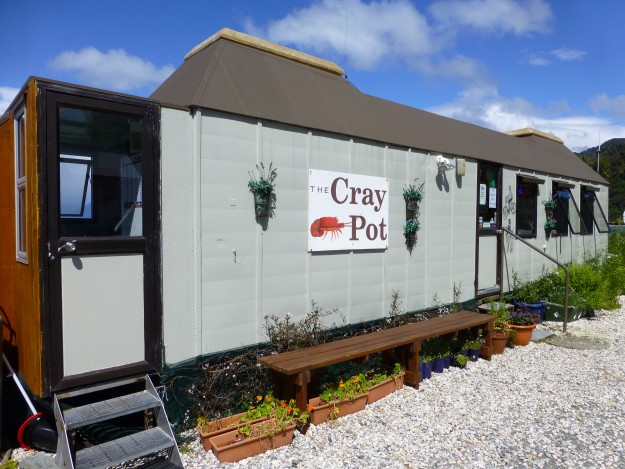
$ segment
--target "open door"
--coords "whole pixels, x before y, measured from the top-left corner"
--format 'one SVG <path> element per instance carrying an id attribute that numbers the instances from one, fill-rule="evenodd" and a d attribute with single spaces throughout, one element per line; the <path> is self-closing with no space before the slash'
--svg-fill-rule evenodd
<path id="1" fill-rule="evenodd" d="M 48 89 L 45 93 L 45 105 L 48 285 L 50 389 L 57 390 L 154 370 L 160 367 L 161 353 L 160 291 L 157 273 L 158 226 L 156 218 L 158 198 L 155 176 L 156 172 L 158 133 L 156 106 L 143 100 L 77 90 L 69 93 Z"/>
<path id="2" fill-rule="evenodd" d="M 478 164 L 477 219 L 476 262 L 476 296 L 488 295 L 499 291 L 500 283 L 500 268 L 501 262 L 500 247 L 501 237 L 498 233 L 501 221 L 501 166 L 480 162 Z"/>

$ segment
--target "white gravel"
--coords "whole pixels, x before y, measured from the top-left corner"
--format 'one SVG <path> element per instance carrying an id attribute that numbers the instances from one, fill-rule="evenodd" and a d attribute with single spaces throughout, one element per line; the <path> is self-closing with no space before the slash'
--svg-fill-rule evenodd
<path id="1" fill-rule="evenodd" d="M 305 436 L 297 433 L 292 444 L 234 464 L 220 464 L 212 453 L 203 450 L 198 438 L 181 448 L 183 462 L 186 468 L 396 468 L 562 468 L 625 468 L 625 297 L 621 297 L 621 310 L 599 313 L 596 320 L 581 320 L 569 325 L 569 333 L 607 338 L 610 342 L 608 349 L 596 350 L 570 349 L 539 343 L 507 350 L 504 354 L 493 356 L 492 361 L 479 360 L 464 370 L 452 368 L 421 383 L 419 391 L 407 387 L 369 406 L 362 412 L 341 418 L 334 422 L 311 427 Z M 15 455 L 18 460 L 33 453 L 18 450 Z M 562 328 L 558 323 L 545 324 L 541 329 Z"/>
<path id="2" fill-rule="evenodd" d="M 491 361 L 480 360 L 464 370 L 454 368 L 421 383 L 419 391 L 408 387 L 369 406 L 362 412 L 311 428 L 306 435 L 297 434 L 292 444 L 237 463 L 221 465 L 211 452 L 204 452 L 198 438 L 183 449 L 183 462 L 187 468 L 371 468 L 414 468 L 425 467 L 467 468 L 524 467 L 549 468 L 562 467 L 625 468 L 625 307 L 618 311 L 599 312 L 596 320 L 581 320 L 569 325 L 569 332 L 604 336 L 611 339 L 611 345 L 605 350 L 578 350 L 537 343 L 506 350 L 503 355 L 495 355 Z M 547 329 L 555 323 L 538 326 Z"/>

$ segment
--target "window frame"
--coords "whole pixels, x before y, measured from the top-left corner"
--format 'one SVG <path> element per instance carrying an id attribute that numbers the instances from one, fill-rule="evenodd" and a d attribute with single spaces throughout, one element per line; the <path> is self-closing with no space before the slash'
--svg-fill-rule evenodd
<path id="1" fill-rule="evenodd" d="M 26 110 L 23 104 L 14 115 L 14 167 L 15 189 L 15 223 L 16 261 L 28 265 L 28 248 L 27 244 L 28 238 L 27 195 L 26 191 L 27 185 L 26 137 L 27 133 L 26 124 Z"/>
<path id="2" fill-rule="evenodd" d="M 569 232 L 576 235 L 583 234 L 586 229 L 577 204 L 571 189 L 575 188 L 575 185 L 569 183 L 557 181 L 553 181 L 552 188 L 552 196 L 557 200 L 559 209 L 563 216 L 563 218 L 566 222 L 565 226 L 566 230 L 561 231 L 556 227 L 556 236 L 568 236 Z M 573 201 L 572 206 L 579 220 L 579 229 L 575 229 L 571 221 L 571 204 L 567 201 Z M 569 195 L 565 206 L 563 200 L 557 193 L 561 191 L 567 191 Z M 557 217 L 556 221 L 560 221 Z"/>
<path id="3" fill-rule="evenodd" d="M 590 223 L 590 227 L 585 226 L 586 232 L 581 234 L 589 235 L 594 234 L 594 225 L 596 225 L 597 231 L 600 233 L 610 233 L 610 229 L 609 224 L 599 200 L 596 195 L 596 191 L 599 190 L 586 186 L 582 186 L 580 196 L 580 206 L 583 210 L 586 205 L 590 211 L 589 213 L 591 222 Z M 595 207 L 598 207 L 601 216 L 607 229 L 602 229 L 597 221 L 597 217 L 595 215 Z M 587 197 L 588 195 L 592 195 L 592 205 L 589 204 Z"/>
<path id="4" fill-rule="evenodd" d="M 516 202 L 515 232 L 517 236 L 527 239 L 533 239 L 537 238 L 538 234 L 538 185 L 545 182 L 535 178 L 531 180 L 523 175 L 517 175 L 516 196 L 515 204 Z M 522 214 L 519 208 L 520 187 L 524 185 L 530 185 L 534 187 L 534 194 L 532 198 L 534 202 L 533 221 L 534 230 L 530 234 L 520 233 L 519 230 L 519 219 Z"/>

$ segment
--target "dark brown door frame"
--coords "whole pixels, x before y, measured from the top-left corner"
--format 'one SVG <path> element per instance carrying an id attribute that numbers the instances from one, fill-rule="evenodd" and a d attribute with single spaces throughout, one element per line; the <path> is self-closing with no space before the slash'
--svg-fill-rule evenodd
<path id="1" fill-rule="evenodd" d="M 479 294 L 479 242 L 481 236 L 497 236 L 496 259 L 496 283 L 501 286 L 502 278 L 502 264 L 503 260 L 501 254 L 501 249 L 502 237 L 500 231 L 502 220 L 502 196 L 503 174 L 503 166 L 498 164 L 488 162 L 478 161 L 478 166 L 476 186 L 476 203 L 475 224 L 476 228 L 475 261 L 475 273 L 474 290 L 476 298 L 487 296 L 490 293 L 484 294 Z M 480 186 L 479 180 L 480 168 L 484 165 L 489 165 L 497 168 L 497 207 L 496 211 L 497 217 L 496 228 L 493 232 L 481 234 L 478 227 L 479 199 Z"/>
<path id="2" fill-rule="evenodd" d="M 159 190 L 160 160 L 160 120 L 158 104 L 146 100 L 63 84 L 39 82 L 40 93 L 38 100 L 40 198 L 42 210 L 41 217 L 40 253 L 42 269 L 41 318 L 43 342 L 42 373 L 44 393 L 50 394 L 54 391 L 146 372 L 160 371 L 162 366 L 162 303 L 160 269 L 160 194 Z M 138 116 L 142 117 L 142 182 L 143 204 L 143 237 L 107 237 L 76 238 L 77 255 L 132 253 L 142 253 L 144 257 L 143 271 L 144 277 L 144 325 L 145 353 L 143 361 L 127 365 L 65 377 L 63 369 L 62 307 L 60 259 L 57 247 L 66 240 L 59 237 L 58 110 L 59 105 L 65 105 Z"/>

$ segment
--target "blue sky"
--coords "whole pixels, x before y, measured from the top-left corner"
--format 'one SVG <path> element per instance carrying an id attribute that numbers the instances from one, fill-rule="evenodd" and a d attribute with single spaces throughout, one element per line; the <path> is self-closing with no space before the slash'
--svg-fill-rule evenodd
<path id="1" fill-rule="evenodd" d="M 363 92 L 500 131 L 532 126 L 562 138 L 570 149 L 579 150 L 616 137 L 625 137 L 625 100 L 622 47 L 625 43 L 625 2 L 610 0 L 580 1 L 512 0 L 409 0 L 211 1 L 109 0 L 105 2 L 66 0 L 0 0 L 0 114 L 6 107 L 29 76 L 34 75 L 143 96 L 148 96 L 182 61 L 188 50 L 225 26 L 334 61 L 346 70 L 349 80 Z"/>

